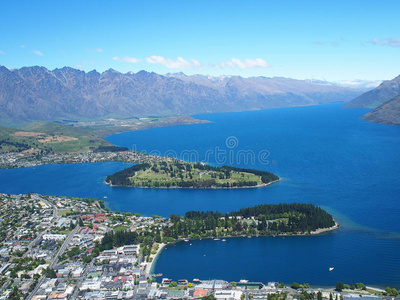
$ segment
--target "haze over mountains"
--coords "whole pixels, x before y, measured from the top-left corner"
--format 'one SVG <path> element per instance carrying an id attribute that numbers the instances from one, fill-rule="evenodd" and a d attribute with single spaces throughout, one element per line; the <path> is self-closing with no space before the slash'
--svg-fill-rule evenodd
<path id="1" fill-rule="evenodd" d="M 237 76 L 208 77 L 201 75 L 187 76 L 181 73 L 161 75 L 144 71 L 123 74 L 111 69 L 101 73 L 94 70 L 88 73 L 68 67 L 51 71 L 43 67 L 24 67 L 20 69 L 10 70 L 0 65 L 0 119 L 47 120 L 114 117 L 118 118 L 152 116 L 167 116 L 239 111 L 320 104 L 343 101 L 349 101 L 360 94 L 359 90 L 306 80 L 299 80 L 284 78 L 272 78 L 258 77 L 244 78 Z"/>

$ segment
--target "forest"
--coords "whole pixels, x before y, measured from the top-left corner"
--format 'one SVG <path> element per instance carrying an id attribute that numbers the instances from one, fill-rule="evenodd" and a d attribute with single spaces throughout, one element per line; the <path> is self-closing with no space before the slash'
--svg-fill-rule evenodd
<path id="1" fill-rule="evenodd" d="M 294 203 L 290 204 L 277 204 L 259 205 L 242 209 L 228 213 L 191 211 L 186 213 L 184 217 L 179 217 L 175 215 L 170 216 L 173 225 L 164 230 L 164 235 L 176 238 L 181 237 L 201 237 L 224 236 L 253 235 L 305 234 L 309 233 L 318 229 L 328 228 L 334 226 L 335 222 L 332 216 L 324 210 L 319 207 L 312 204 L 303 204 Z"/>

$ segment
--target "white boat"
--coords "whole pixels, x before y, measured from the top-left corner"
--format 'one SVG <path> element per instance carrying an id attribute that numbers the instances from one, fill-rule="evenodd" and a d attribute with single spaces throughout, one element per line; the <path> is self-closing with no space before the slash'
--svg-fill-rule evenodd
<path id="1" fill-rule="evenodd" d="M 222 242 L 226 242 L 226 239 L 222 239 Z"/>
<path id="2" fill-rule="evenodd" d="M 217 238 L 212 239 L 215 241 L 219 241 L 221 239 Z"/>
<path id="3" fill-rule="evenodd" d="M 189 242 L 189 240 L 187 239 L 183 240 L 186 242 Z"/>
<path id="4" fill-rule="evenodd" d="M 329 270 L 330 272 L 334 270 L 334 267 L 330 267 Z"/>

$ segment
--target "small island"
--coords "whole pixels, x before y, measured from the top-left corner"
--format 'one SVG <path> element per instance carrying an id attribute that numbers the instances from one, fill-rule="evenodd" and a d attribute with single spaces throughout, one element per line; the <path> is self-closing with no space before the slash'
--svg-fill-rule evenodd
<path id="1" fill-rule="evenodd" d="M 278 176 L 270 172 L 252 169 L 246 169 L 228 166 L 216 167 L 200 163 L 190 163 L 172 159 L 169 161 L 149 162 L 138 164 L 113 174 L 106 177 L 106 183 L 115 186 L 143 187 L 152 188 L 239 188 L 262 187 L 280 180 Z"/>

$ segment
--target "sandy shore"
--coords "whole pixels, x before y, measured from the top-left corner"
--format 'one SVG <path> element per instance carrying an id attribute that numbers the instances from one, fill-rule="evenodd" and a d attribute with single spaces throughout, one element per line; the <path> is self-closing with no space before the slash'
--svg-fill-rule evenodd
<path id="1" fill-rule="evenodd" d="M 150 257 L 153 258 L 151 262 L 147 262 L 146 265 L 146 271 L 145 271 L 149 276 L 152 272 L 153 265 L 156 261 L 159 254 L 166 245 L 167 244 L 161 243 L 160 243 L 157 251 L 156 254 L 151 254 Z"/>
<path id="2" fill-rule="evenodd" d="M 335 224 L 334 226 L 327 228 L 320 229 L 310 232 L 310 234 L 315 235 L 330 231 L 332 231 L 338 229 L 340 227 L 338 223 L 334 219 Z"/>

